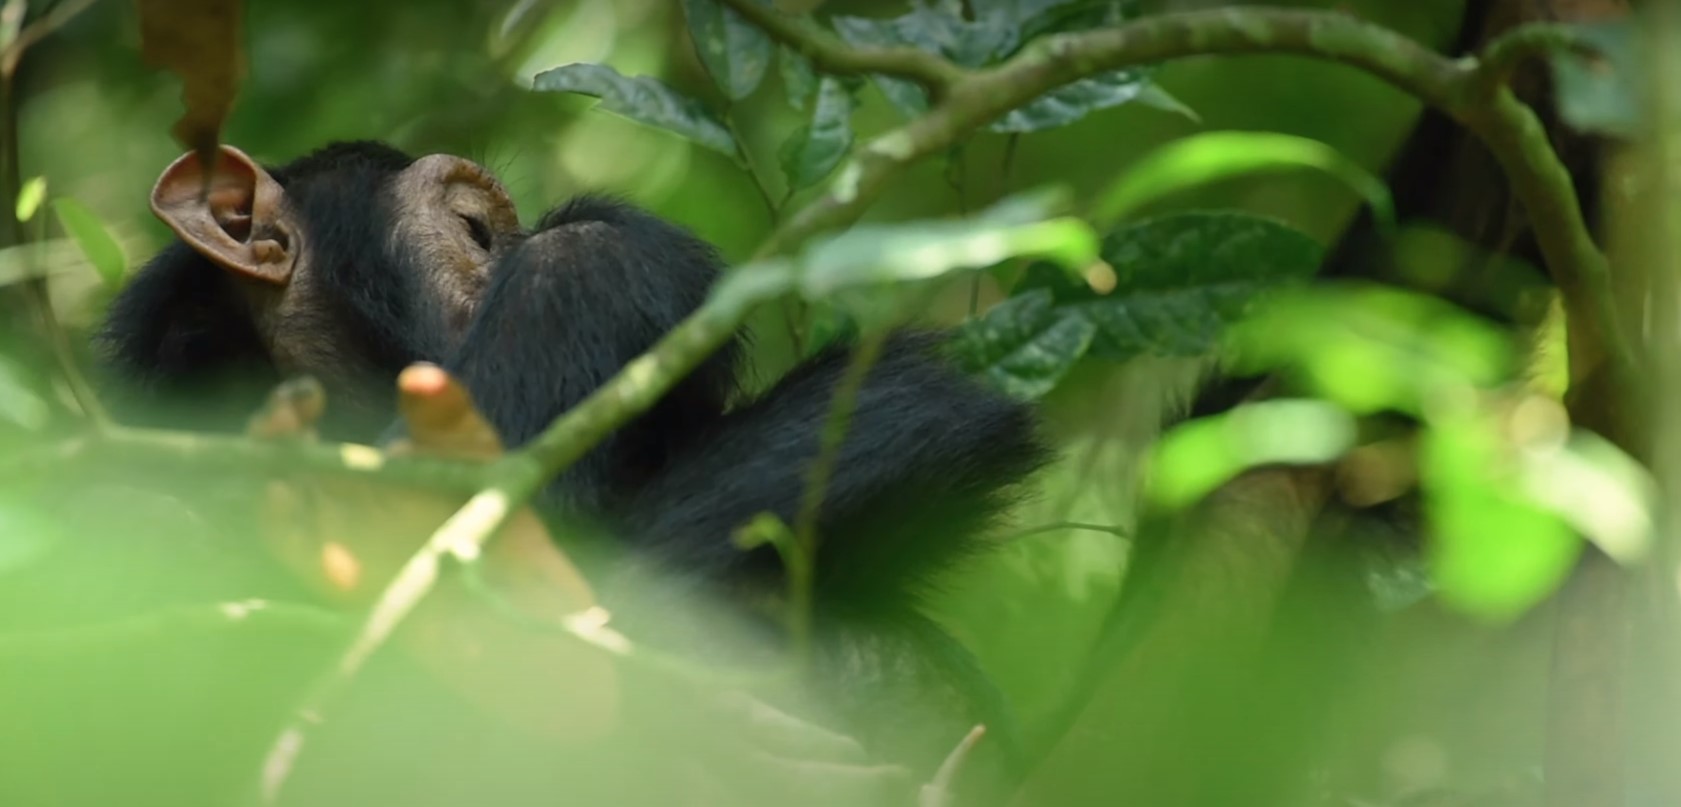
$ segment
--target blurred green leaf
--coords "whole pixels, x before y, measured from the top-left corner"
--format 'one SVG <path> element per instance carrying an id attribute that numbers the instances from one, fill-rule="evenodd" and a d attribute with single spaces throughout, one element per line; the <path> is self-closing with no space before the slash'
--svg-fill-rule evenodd
<path id="1" fill-rule="evenodd" d="M 1227 413 L 1184 423 L 1164 434 L 1153 451 L 1147 488 L 1151 501 L 1170 510 L 1190 506 L 1248 469 L 1271 464 L 1309 465 L 1330 462 L 1352 448 L 1358 431 L 1352 415 L 1335 405 L 1315 400 L 1276 400 L 1243 405 Z"/>
<path id="2" fill-rule="evenodd" d="M 106 283 L 113 286 L 120 284 L 126 274 L 127 260 L 120 245 L 92 212 L 72 198 L 60 198 L 53 201 L 54 212 L 63 230 L 78 246 L 87 260 Z"/>
<path id="3" fill-rule="evenodd" d="M 1225 328 L 1245 316 L 1259 297 L 1313 276 L 1322 259 L 1322 247 L 1303 233 L 1271 220 L 1238 213 L 1188 213 L 1146 220 L 1114 230 L 1103 241 L 1102 256 L 1116 273 L 1116 288 L 1105 296 L 1034 266 L 1017 289 L 1050 287 L 1065 307 L 1090 320 L 1098 328 L 1092 354 L 1118 362 L 1140 355 L 1201 356 L 1216 346 Z"/>
<path id="4" fill-rule="evenodd" d="M 32 561 L 50 551 L 63 537 L 58 526 L 40 513 L 28 506 L 27 502 L 8 497 L 0 499 L 0 576 L 27 567 Z"/>
<path id="5" fill-rule="evenodd" d="M 1049 393 L 1086 352 L 1095 334 L 1095 327 L 1082 317 L 1056 309 L 1049 290 L 1037 290 L 1009 299 L 992 308 L 983 317 L 966 322 L 953 336 L 950 347 L 965 371 L 978 375 L 1006 394 L 1023 399 L 1035 399 Z"/>
<path id="6" fill-rule="evenodd" d="M 1484 412 L 1472 411 L 1434 421 L 1421 445 L 1420 482 L 1432 531 L 1429 552 L 1432 573 L 1444 601 L 1467 613 L 1496 622 L 1516 618 L 1551 594 L 1563 582 L 1581 552 L 1581 540 L 1565 521 L 1524 494 L 1513 473 L 1513 466 L 1502 449 L 1500 425 Z"/>
<path id="7" fill-rule="evenodd" d="M 818 89 L 818 77 L 813 67 L 808 59 L 793 49 L 783 46 L 779 53 L 779 63 L 785 94 L 791 106 L 800 111 L 804 111 L 808 109 Z"/>
<path id="8" fill-rule="evenodd" d="M 1297 290 L 1271 299 L 1230 331 L 1228 362 L 1238 372 L 1285 370 L 1294 381 L 1359 413 L 1395 410 L 1423 416 L 1432 402 L 1461 399 L 1464 393 L 1509 379 L 1513 371 L 1514 353 L 1508 336 L 1489 323 L 1437 298 L 1378 286 L 1355 286 Z"/>
<path id="9" fill-rule="evenodd" d="M 761 82 L 769 66 L 773 52 L 772 43 L 765 34 L 716 0 L 684 0 L 684 7 L 691 36 L 702 62 L 721 90 L 732 100 L 740 100 L 752 94 Z"/>
<path id="10" fill-rule="evenodd" d="M 47 424 L 50 410 L 44 396 L 13 361 L 0 353 L 0 420 L 29 431 L 39 430 Z"/>
<path id="11" fill-rule="evenodd" d="M 791 190 L 803 189 L 819 182 L 831 172 L 849 152 L 853 143 L 851 120 L 853 105 L 852 95 L 840 81 L 832 77 L 824 77 L 821 82 L 810 122 L 798 128 L 782 145 L 779 156 Z"/>
<path id="12" fill-rule="evenodd" d="M 1523 452 L 1522 485 L 1531 501 L 1559 516 L 1618 563 L 1632 564 L 1646 558 L 1651 546 L 1656 484 L 1643 466 L 1611 443 L 1590 432 L 1575 429 L 1565 443 L 1549 450 Z"/>
<path id="13" fill-rule="evenodd" d="M 1066 267 L 1080 268 L 1097 258 L 1097 239 L 1088 226 L 1074 218 L 1045 218 L 1061 198 L 1051 194 L 1030 194 L 1007 199 L 968 219 L 861 225 L 808 248 L 802 256 L 801 291 L 808 299 L 821 299 L 844 288 L 930 279 L 958 270 L 989 266 L 1016 256 L 1040 256 Z"/>
<path id="14" fill-rule="evenodd" d="M 734 158 L 738 155 L 737 146 L 729 131 L 698 102 L 681 94 L 656 79 L 645 77 L 626 77 L 609 67 L 593 64 L 571 64 L 542 72 L 535 77 L 533 86 L 536 91 L 576 93 L 601 99 L 600 108 L 643 124 L 673 132 L 701 145 Z"/>
<path id="15" fill-rule="evenodd" d="M 1367 202 L 1381 226 L 1393 227 L 1395 220 L 1392 198 L 1383 181 L 1330 147 L 1318 141 L 1281 133 L 1222 131 L 1199 134 L 1171 142 L 1141 159 L 1100 194 L 1092 216 L 1099 222 L 1119 221 L 1148 203 L 1177 192 L 1239 176 L 1306 168 L 1320 170 L 1344 182 Z"/>
<path id="16" fill-rule="evenodd" d="M 47 187 L 47 179 L 43 176 L 36 176 L 24 182 L 15 201 L 15 214 L 17 221 L 26 222 L 32 219 L 45 199 Z"/>
<path id="17" fill-rule="evenodd" d="M 1640 85 L 1642 74 L 1633 19 L 1620 19 L 1575 25 L 1578 35 L 1597 50 L 1596 56 L 1564 50 L 1552 54 L 1550 61 L 1561 116 L 1574 130 L 1620 137 L 1632 137 L 1638 134 L 1640 119 Z"/>

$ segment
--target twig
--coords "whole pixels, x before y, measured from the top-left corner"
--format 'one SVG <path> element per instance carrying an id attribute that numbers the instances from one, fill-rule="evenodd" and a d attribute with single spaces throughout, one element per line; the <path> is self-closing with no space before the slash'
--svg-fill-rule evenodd
<path id="1" fill-rule="evenodd" d="M 802 20 L 791 17 L 753 0 L 722 0 L 725 4 L 776 40 L 792 48 L 811 61 L 817 70 L 837 74 L 858 74 L 871 73 L 907 79 L 922 85 L 936 101 L 965 75 L 963 69 L 936 54 L 908 46 L 884 47 L 854 47 L 835 35 Z"/>
<path id="2" fill-rule="evenodd" d="M 863 383 L 882 352 L 886 339 L 886 332 L 874 332 L 865 337 L 856 349 L 845 374 L 835 388 L 829 414 L 824 426 L 818 454 L 808 470 L 800 508 L 793 526 L 796 563 L 789 563 L 790 613 L 794 645 L 802 653 L 808 648 L 814 593 L 815 564 L 818 551 L 817 525 L 821 515 L 822 503 L 835 468 Z"/>
<path id="3" fill-rule="evenodd" d="M 455 492 L 470 492 L 482 489 L 486 478 L 483 464 L 419 457 L 389 457 L 373 447 L 355 444 L 252 440 L 243 437 L 118 427 L 98 435 L 81 436 L 23 451 L 0 461 L 0 478 L 39 473 L 64 463 L 127 461 L 146 462 L 150 468 L 162 470 L 174 467 L 199 471 L 212 470 L 239 473 L 305 470 L 337 475 L 375 476 L 392 482 Z"/>
<path id="4" fill-rule="evenodd" d="M 50 10 L 33 24 L 21 30 L 17 38 L 0 51 L 0 78 L 8 79 L 12 77 L 23 55 L 29 48 L 60 28 L 89 7 L 98 0 L 67 0 Z"/>
<path id="5" fill-rule="evenodd" d="M 749 176 L 766 210 L 770 226 L 774 227 L 780 222 L 781 206 L 776 202 L 762 173 L 757 167 L 748 150 L 737 124 L 732 109 L 723 115 L 723 122 L 735 143 L 737 151 L 737 160 L 740 166 Z"/>
<path id="6" fill-rule="evenodd" d="M 1098 532 L 1109 534 L 1121 538 L 1129 538 L 1130 534 L 1126 529 L 1117 526 L 1073 521 L 1063 521 L 1031 527 L 1006 535 L 1003 540 L 1012 541 L 1040 534 L 1068 530 Z"/>
<path id="7" fill-rule="evenodd" d="M 1579 30 L 1571 26 L 1545 23 L 1531 23 L 1514 29 L 1490 41 L 1480 52 L 1476 59 L 1478 72 L 1489 86 L 1504 84 L 1527 61 L 1561 51 L 1572 51 L 1588 54 L 1596 52 L 1591 44 L 1584 40 Z"/>
<path id="8" fill-rule="evenodd" d="M 183 632 L 218 632 L 228 630 L 264 629 L 277 631 L 337 633 L 350 624 L 334 612 L 313 606 L 262 600 L 250 600 L 202 605 L 176 607 L 114 621 L 83 626 L 61 627 L 0 635 L 0 659 L 68 655 L 91 652 L 107 653 L 124 646 L 154 643 L 160 638 Z"/>
<path id="9" fill-rule="evenodd" d="M 918 801 L 918 807 L 949 807 L 952 803 L 953 785 L 965 762 L 986 732 L 985 725 L 976 724 L 965 736 L 947 757 L 943 761 L 932 780 L 921 789 Z"/>

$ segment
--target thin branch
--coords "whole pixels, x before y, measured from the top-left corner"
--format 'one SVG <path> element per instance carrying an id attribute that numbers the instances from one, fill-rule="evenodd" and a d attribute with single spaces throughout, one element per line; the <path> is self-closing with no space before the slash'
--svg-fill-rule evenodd
<path id="1" fill-rule="evenodd" d="M 943 761 L 931 782 L 923 786 L 918 799 L 918 807 L 950 807 L 953 803 L 953 787 L 959 774 L 967 760 L 986 733 L 985 725 L 977 724 L 965 736 Z"/>
<path id="2" fill-rule="evenodd" d="M 1492 40 L 1482 48 L 1476 60 L 1479 73 L 1490 86 L 1504 84 L 1526 63 L 1532 59 L 1545 57 L 1561 51 L 1570 51 L 1590 55 L 1596 53 L 1596 49 L 1584 39 L 1579 29 L 1572 26 L 1546 23 L 1533 23 L 1518 27 Z"/>
<path id="3" fill-rule="evenodd" d="M 737 124 L 732 109 L 723 115 L 723 121 L 736 146 L 738 163 L 750 178 L 766 210 L 770 226 L 774 227 L 780 222 L 781 206 L 776 201 L 763 175 L 747 150 L 745 142 Z"/>
<path id="4" fill-rule="evenodd" d="M 103 434 L 82 436 L 21 451 L 0 461 L 0 479 L 42 473 L 65 464 L 123 462 L 143 463 L 159 473 L 174 469 L 238 473 L 311 471 L 335 475 L 367 477 L 424 488 L 467 493 L 483 489 L 487 476 L 483 464 L 422 457 L 389 457 L 374 447 L 356 444 L 253 440 L 243 437 L 144 429 L 115 426 Z"/>
<path id="5" fill-rule="evenodd" d="M 1035 526 L 1011 533 L 1004 537 L 1004 541 L 1012 541 L 1032 536 L 1051 532 L 1066 531 L 1084 531 L 1106 533 L 1123 539 L 1130 538 L 1131 534 L 1125 529 L 1117 526 L 1073 521 L 1064 521 Z"/>
<path id="6" fill-rule="evenodd" d="M 50 10 L 34 23 L 21 30 L 18 36 L 0 52 L 0 77 L 9 78 L 13 75 L 25 52 L 31 47 L 66 24 L 72 19 L 93 5 L 98 0 L 67 0 Z"/>
<path id="7" fill-rule="evenodd" d="M 878 74 L 911 80 L 923 86 L 936 101 L 966 74 L 963 69 L 936 54 L 909 46 L 883 47 L 854 47 L 835 35 L 804 20 L 789 16 L 754 0 L 722 0 L 725 4 L 776 40 L 805 56 L 819 71 L 835 74 Z"/>
<path id="8" fill-rule="evenodd" d="M 224 631 L 261 629 L 291 633 L 339 633 L 351 624 L 335 612 L 320 607 L 262 600 L 248 600 L 201 605 L 175 607 L 105 623 L 0 634 L 0 659 L 34 658 L 92 653 L 107 653 L 123 647 L 155 644 L 159 639 L 186 633 L 215 633 Z"/>

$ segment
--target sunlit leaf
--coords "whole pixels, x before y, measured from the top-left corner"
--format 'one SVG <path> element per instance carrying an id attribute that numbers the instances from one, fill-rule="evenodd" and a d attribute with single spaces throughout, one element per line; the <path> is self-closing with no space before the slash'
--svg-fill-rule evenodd
<path id="1" fill-rule="evenodd" d="M 1431 402 L 1456 399 L 1471 391 L 1511 378 L 1514 359 L 1509 337 L 1489 323 L 1437 298 L 1379 286 L 1301 289 L 1272 298 L 1230 331 L 1228 362 L 1238 372 L 1284 371 L 1297 383 L 1358 413 L 1394 410 L 1425 415 Z"/>
<path id="2" fill-rule="evenodd" d="M 1649 551 L 1653 532 L 1653 508 L 1656 497 L 1655 482 L 1641 465 L 1611 443 L 1590 432 L 1576 430 L 1565 443 L 1550 451 L 1524 453 L 1521 486 L 1532 502 L 1559 516 L 1613 559 L 1628 565 L 1643 559 Z"/>
<path id="3" fill-rule="evenodd" d="M 205 164 L 210 164 L 223 126 L 246 70 L 243 49 L 245 34 L 242 25 L 244 3 L 221 0 L 139 0 L 138 5 L 142 58 L 148 64 L 174 72 L 182 81 L 182 96 L 186 109 L 171 131 L 181 145 L 199 153 Z"/>
<path id="4" fill-rule="evenodd" d="M 1432 572 L 1443 601 L 1468 613 L 1494 622 L 1517 618 L 1551 594 L 1563 582 L 1580 553 L 1582 541 L 1564 520 L 1526 495 L 1520 487 L 1511 462 L 1503 453 L 1498 423 L 1478 412 L 1437 420 L 1426 433 L 1421 448 L 1420 480 L 1431 528 L 1429 551 Z"/>
<path id="5" fill-rule="evenodd" d="M 600 108 L 646 125 L 676 133 L 698 144 L 732 157 L 737 157 L 737 147 L 729 131 L 700 104 L 655 79 L 647 77 L 625 77 L 609 67 L 593 64 L 572 64 L 545 71 L 534 77 L 534 89 L 540 91 L 577 93 L 601 99 Z"/>
<path id="6" fill-rule="evenodd" d="M 779 51 L 779 65 L 785 94 L 790 104 L 797 110 L 804 111 L 808 109 L 818 89 L 818 77 L 809 60 L 798 52 L 784 46 Z"/>
<path id="7" fill-rule="evenodd" d="M 758 87 L 769 66 L 773 51 L 772 43 L 764 33 L 716 0 L 683 0 L 690 33 L 700 58 L 715 82 L 728 98 L 735 100 L 746 98 Z"/>
<path id="8" fill-rule="evenodd" d="M 1312 465 L 1332 461 L 1353 447 L 1357 432 L 1353 416 L 1335 405 L 1315 400 L 1276 400 L 1244 405 L 1229 412 L 1184 423 L 1163 435 L 1152 455 L 1147 491 L 1153 503 L 1173 510 L 1191 505 L 1250 468 L 1274 464 Z"/>
<path id="9" fill-rule="evenodd" d="M 1168 216 L 1139 222 L 1111 232 L 1103 241 L 1102 256 L 1115 273 L 1115 290 L 1103 296 L 1084 286 L 1061 281 L 1036 268 L 1024 281 L 1022 288 L 1051 286 L 1065 307 L 1089 319 L 1099 329 L 1092 353 L 1119 362 L 1141 354 L 1172 356 L 1204 355 L 1216 346 L 1225 328 L 1243 317 L 1262 296 L 1312 276 L 1322 260 L 1322 246 L 1300 232 L 1270 220 L 1238 213 L 1197 213 Z"/>
<path id="10" fill-rule="evenodd" d="M 1012 257 L 1027 256 L 1044 257 L 1063 267 L 1083 267 L 1097 257 L 1097 239 L 1088 226 L 1074 218 L 1045 218 L 1056 198 L 1044 194 L 1008 199 L 979 214 L 965 219 L 861 225 L 808 248 L 802 257 L 801 290 L 806 297 L 819 300 L 840 289 L 886 283 L 927 280 L 958 270 L 986 267 Z"/>
<path id="11" fill-rule="evenodd" d="M 839 80 L 831 77 L 825 77 L 821 80 L 810 122 L 798 128 L 781 147 L 779 157 L 791 189 L 802 189 L 817 183 L 829 174 L 850 151 L 853 141 L 851 121 L 853 102 L 851 94 Z"/>
<path id="12" fill-rule="evenodd" d="M 1170 143 L 1142 158 L 1100 194 L 1092 215 L 1100 222 L 1121 220 L 1148 203 L 1174 193 L 1239 176 L 1302 169 L 1320 170 L 1344 182 L 1367 202 L 1380 224 L 1393 227 L 1395 219 L 1392 198 L 1383 181 L 1327 145 L 1314 140 L 1281 133 L 1224 131 L 1194 135 Z"/>
<path id="13" fill-rule="evenodd" d="M 15 201 L 15 214 L 17 221 L 26 222 L 32 219 L 45 199 L 47 187 L 47 179 L 43 176 L 36 176 L 24 182 Z"/>
<path id="14" fill-rule="evenodd" d="M 1072 83 L 1041 96 L 1025 106 L 1012 110 L 987 127 L 992 131 L 1006 133 L 1026 133 L 1064 126 L 1077 121 L 1093 112 L 1138 100 L 1148 87 L 1152 68 L 1130 68 L 1102 73 Z"/>
<path id="15" fill-rule="evenodd" d="M 1081 317 L 1057 310 L 1049 290 L 1038 290 L 1006 300 L 993 308 L 982 317 L 968 322 L 954 334 L 950 347 L 966 371 L 978 375 L 1005 393 L 1023 399 L 1035 399 L 1049 393 L 1086 352 L 1095 333 L 1095 327 Z"/>
<path id="16" fill-rule="evenodd" d="M 1561 49 L 1551 55 L 1552 75 L 1555 83 L 1560 114 L 1571 128 L 1582 132 L 1624 137 L 1636 136 L 1640 123 L 1640 98 L 1642 74 L 1634 23 L 1630 18 L 1575 24 L 1576 33 L 1597 51 L 1593 56 Z"/>
<path id="17" fill-rule="evenodd" d="M 121 247 L 94 214 L 75 200 L 68 198 L 58 198 L 53 203 L 54 211 L 61 226 L 65 232 L 78 246 L 89 263 L 107 284 L 115 285 L 121 282 L 126 272 L 127 260 Z"/>

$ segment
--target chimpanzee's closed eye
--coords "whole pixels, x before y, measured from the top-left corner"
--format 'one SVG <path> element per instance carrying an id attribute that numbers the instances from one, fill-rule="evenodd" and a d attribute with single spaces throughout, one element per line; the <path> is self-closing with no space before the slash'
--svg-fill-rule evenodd
<path id="1" fill-rule="evenodd" d="M 486 251 L 490 250 L 492 239 L 490 229 L 484 220 L 476 215 L 460 214 L 461 219 L 467 224 L 470 236 L 477 245 Z"/>

